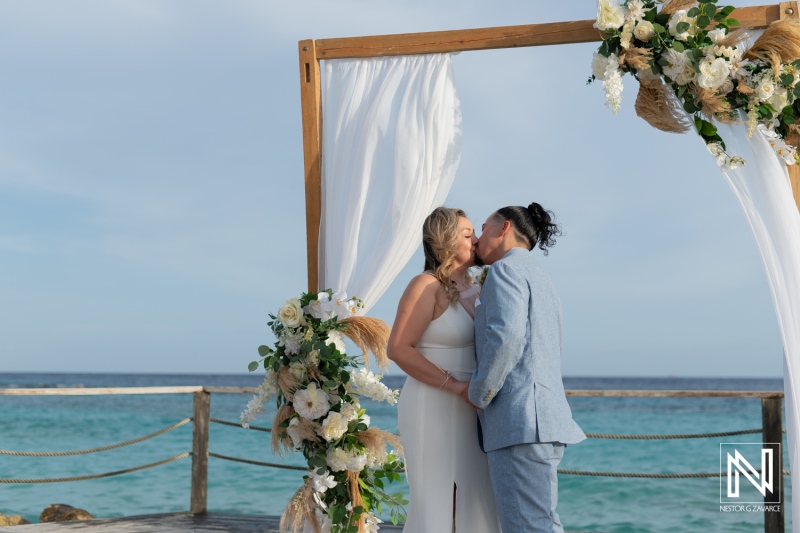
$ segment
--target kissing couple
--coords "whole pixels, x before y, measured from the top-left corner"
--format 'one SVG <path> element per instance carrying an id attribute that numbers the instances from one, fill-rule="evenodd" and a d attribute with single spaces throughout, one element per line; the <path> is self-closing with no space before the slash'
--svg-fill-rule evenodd
<path id="1" fill-rule="evenodd" d="M 398 404 L 398 423 L 405 454 L 410 495 L 405 533 L 564 533 L 557 511 L 557 469 L 567 444 L 577 443 L 587 438 L 572 418 L 563 387 L 561 371 L 561 308 L 554 286 L 531 252 L 537 245 L 546 255 L 560 233 L 551 213 L 535 202 L 526 207 L 508 206 L 493 212 L 483 225 L 480 239 L 463 210 L 439 207 L 428 216 L 423 225 L 424 272 L 413 278 L 401 298 L 388 347 L 389 356 L 408 376 Z M 490 265 L 482 287 L 469 276 L 469 268 L 478 265 Z"/>

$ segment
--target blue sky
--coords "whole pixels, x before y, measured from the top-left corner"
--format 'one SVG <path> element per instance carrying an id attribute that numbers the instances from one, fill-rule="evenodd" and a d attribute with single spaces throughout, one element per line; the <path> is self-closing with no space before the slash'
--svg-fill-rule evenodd
<path id="1" fill-rule="evenodd" d="M 483 27 L 594 18 L 595 2 L 452 1 L 312 0 L 307 2 L 194 0 L 0 1 L 0 371 L 151 372 L 244 372 L 259 343 L 270 342 L 266 314 L 305 289 L 304 201 L 297 43 L 301 39 Z M 495 208 L 537 201 L 555 212 L 566 233 L 543 263 L 559 289 L 564 310 L 564 375 L 683 376 L 781 376 L 782 348 L 765 276 L 746 222 L 712 159 L 694 136 L 662 134 L 634 116 L 635 81 L 627 76 L 622 110 L 615 116 L 605 107 L 601 85 L 586 86 L 594 44 L 465 53 L 453 58 L 465 125 L 460 171 L 446 205 L 465 208 L 477 227 Z M 392 322 L 398 297 L 423 260 L 419 252 L 370 314 Z"/>

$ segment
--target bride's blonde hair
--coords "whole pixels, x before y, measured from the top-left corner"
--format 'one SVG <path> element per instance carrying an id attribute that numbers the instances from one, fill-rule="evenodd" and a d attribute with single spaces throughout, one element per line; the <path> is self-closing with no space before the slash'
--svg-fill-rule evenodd
<path id="1" fill-rule="evenodd" d="M 459 218 L 467 216 L 465 211 L 456 208 L 438 207 L 427 217 L 423 225 L 423 247 L 425 258 L 425 270 L 432 272 L 442 285 L 451 304 L 455 305 L 459 298 L 460 294 L 451 276 L 455 267 L 456 245 L 460 236 L 459 225 Z"/>

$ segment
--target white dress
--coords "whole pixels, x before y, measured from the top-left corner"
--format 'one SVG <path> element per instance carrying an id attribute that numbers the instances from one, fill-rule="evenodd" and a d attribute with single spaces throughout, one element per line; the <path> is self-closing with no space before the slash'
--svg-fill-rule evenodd
<path id="1" fill-rule="evenodd" d="M 426 385 L 408 376 L 402 391 L 398 405 L 398 423 L 406 460 L 407 476 L 410 493 L 407 518 L 403 533 L 497 533 L 501 531 L 492 492 L 486 455 L 481 451 L 478 442 L 476 411 L 461 398 L 449 392 Z M 441 316 L 432 321 L 418 342 L 417 348 L 427 359 L 452 374 L 456 380 L 469 380 L 476 366 L 473 319 L 460 303 L 455 307 L 449 306 Z"/>

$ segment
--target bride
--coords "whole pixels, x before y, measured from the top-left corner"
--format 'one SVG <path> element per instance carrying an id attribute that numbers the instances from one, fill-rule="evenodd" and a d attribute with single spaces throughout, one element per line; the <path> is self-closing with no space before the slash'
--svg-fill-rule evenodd
<path id="1" fill-rule="evenodd" d="M 398 423 L 406 460 L 407 476 L 410 493 L 405 533 L 500 533 L 500 527 L 491 489 L 486 456 L 479 447 L 476 410 L 460 396 L 476 367 L 473 323 L 475 303 L 481 288 L 472 283 L 467 271 L 475 264 L 476 235 L 463 210 L 439 207 L 430 214 L 423 225 L 423 245 L 425 257 L 425 272 L 412 279 L 400 300 L 388 347 L 389 356 L 408 376 L 398 404 Z"/>

